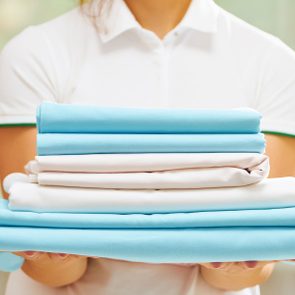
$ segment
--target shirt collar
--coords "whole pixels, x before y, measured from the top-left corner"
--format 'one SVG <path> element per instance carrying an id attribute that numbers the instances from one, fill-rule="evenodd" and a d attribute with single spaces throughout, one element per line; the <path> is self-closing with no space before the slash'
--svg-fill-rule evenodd
<path id="1" fill-rule="evenodd" d="M 129 9 L 124 0 L 114 0 L 112 5 L 109 11 L 104 11 L 99 24 L 103 28 L 100 32 L 102 42 L 106 43 L 127 31 L 134 29 L 142 29 L 141 25 L 137 21 L 132 13 Z M 211 0 L 192 0 L 189 8 L 186 14 L 182 20 L 178 25 L 177 28 L 187 28 L 207 33 L 213 33 L 217 32 L 217 21 L 219 10 L 218 6 Z"/>
<path id="2" fill-rule="evenodd" d="M 112 5 L 109 10 L 104 11 L 100 20 L 99 25 L 102 29 L 100 31 L 101 40 L 105 43 L 110 41 L 123 33 L 136 28 L 140 29 L 141 27 L 130 10 L 126 4 L 124 0 L 112 0 Z"/>

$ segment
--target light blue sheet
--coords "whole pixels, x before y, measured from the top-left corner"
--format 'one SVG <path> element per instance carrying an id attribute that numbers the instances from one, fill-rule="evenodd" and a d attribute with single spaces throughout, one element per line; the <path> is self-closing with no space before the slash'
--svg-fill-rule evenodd
<path id="1" fill-rule="evenodd" d="M 256 133 L 260 131 L 260 123 L 261 115 L 256 111 L 249 109 L 234 109 L 230 110 L 206 109 L 149 109 L 127 108 L 110 108 L 94 106 L 78 105 L 71 105 L 48 103 L 43 103 L 39 108 L 37 114 L 37 124 L 39 133 Z"/>
<path id="2" fill-rule="evenodd" d="M 220 212 L 207 212 L 184 214 L 126 215 L 72 214 L 60 214 L 13 212 L 7 211 L 7 203 L 4 199 L 1 203 L 0 216 L 0 251 L 7 251 L 11 252 L 29 250 L 67 253 L 116 259 L 154 263 L 185 263 L 217 261 L 274 260 L 283 260 L 295 258 L 295 207 L 269 210 L 224 211 Z M 0 269 L 13 270 L 21 264 L 20 259 L 14 256 L 8 257 L 4 260 L 0 260 Z"/>
<path id="3" fill-rule="evenodd" d="M 0 271 L 5 272 L 12 272 L 18 270 L 22 265 L 24 261 L 24 259 L 18 256 L 14 255 L 10 253 L 0 252 Z"/>
<path id="4" fill-rule="evenodd" d="M 142 229 L 163 228 L 196 228 L 219 227 L 266 227 L 295 226 L 295 207 L 278 209 L 264 210 L 252 210 L 230 211 L 185 213 L 169 214 L 154 214 L 150 215 L 138 214 L 125 215 L 115 214 L 80 214 L 46 213 L 20 212 L 11 211 L 7 209 L 7 201 L 0 202 L 0 226 L 13 226 L 58 228 L 103 229 L 126 229 L 137 228 Z"/>
<path id="5" fill-rule="evenodd" d="M 37 141 L 38 155 L 60 155 L 83 154 L 124 153 L 206 153 L 221 153 L 225 152 L 230 153 L 263 153 L 265 146 L 264 135 L 260 133 L 256 134 L 189 134 L 98 134 L 60 134 L 49 133 L 45 134 L 38 134 Z"/>
<path id="6" fill-rule="evenodd" d="M 30 250 L 74 254 L 150 263 L 190 263 L 222 261 L 272 260 L 287 260 L 295 257 L 295 227 L 258 227 L 252 228 L 248 227 L 196 229 L 132 229 L 120 230 L 102 229 L 98 230 L 90 229 L 60 229 L 38 228 L 0 227 L 0 250 L 6 250 L 10 252 Z"/>

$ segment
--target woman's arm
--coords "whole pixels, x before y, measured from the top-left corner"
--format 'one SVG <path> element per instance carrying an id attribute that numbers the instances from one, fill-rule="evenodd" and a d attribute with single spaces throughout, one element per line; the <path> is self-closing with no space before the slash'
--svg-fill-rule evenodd
<path id="1" fill-rule="evenodd" d="M 36 253 L 30 253 L 33 255 L 29 255 L 26 253 L 18 253 L 22 256 L 27 259 L 22 269 L 28 275 L 35 280 L 52 287 L 59 287 L 71 284 L 80 279 L 87 269 L 87 258 L 72 256 L 64 256 Z M 4 127 L 0 129 L 1 146 L 0 144 L 0 174 L 1 182 L 9 173 L 16 172 L 24 172 L 24 166 L 28 161 L 33 159 L 35 155 L 36 131 L 35 127 L 13 127 L 9 128 Z"/>
<path id="2" fill-rule="evenodd" d="M 294 176 L 295 178 L 295 137 L 291 137 L 274 135 L 266 135 L 267 143 L 267 148 L 266 153 L 270 158 L 270 164 L 271 168 L 270 175 L 271 178 L 279 177 Z"/>
<path id="3" fill-rule="evenodd" d="M 255 268 L 247 267 L 247 263 L 237 263 L 233 264 L 227 264 L 223 267 L 214 268 L 214 266 L 207 264 L 201 265 L 201 271 L 204 279 L 211 285 L 218 288 L 228 290 L 237 290 L 251 287 L 264 282 L 271 276 L 273 268 L 273 263 L 259 263 Z M 276 177 L 295 176 L 295 138 L 285 136 L 271 135 L 266 135 L 267 143 L 267 149 L 266 153 L 270 157 L 271 169 L 270 177 Z"/>
<path id="4" fill-rule="evenodd" d="M 35 155 L 36 137 L 36 129 L 33 127 L 0 127 L 0 137 L 1 141 L 0 150 L 0 178 L 2 183 L 5 177 L 9 174 L 15 172 L 24 172 L 24 166 L 28 161 L 33 159 Z M 7 197 L 6 193 L 4 197 Z"/>

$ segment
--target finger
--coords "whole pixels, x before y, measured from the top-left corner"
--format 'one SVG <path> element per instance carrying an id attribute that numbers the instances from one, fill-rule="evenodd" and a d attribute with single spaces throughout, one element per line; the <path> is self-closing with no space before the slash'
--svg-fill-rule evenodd
<path id="1" fill-rule="evenodd" d="M 211 265 L 214 269 L 220 269 L 224 267 L 225 265 L 225 263 L 219 262 L 212 262 Z"/>
<path id="2" fill-rule="evenodd" d="M 70 254 L 62 253 L 48 253 L 50 259 L 57 261 L 66 261 L 71 260 L 84 258 L 83 256 Z"/>
<path id="3" fill-rule="evenodd" d="M 249 269 L 253 269 L 257 267 L 258 265 L 258 261 L 247 261 L 243 263 L 245 267 Z"/>
<path id="4" fill-rule="evenodd" d="M 96 256 L 90 256 L 87 258 L 96 259 L 100 259 L 100 257 Z"/>
<path id="5" fill-rule="evenodd" d="M 224 269 L 228 267 L 230 263 L 218 262 L 214 262 L 210 263 L 205 263 L 199 264 L 206 268 L 211 269 Z"/>
<path id="6" fill-rule="evenodd" d="M 23 252 L 19 252 L 15 253 L 15 254 L 24 258 L 27 260 L 33 261 L 36 260 L 40 259 L 40 258 L 43 254 L 43 253 L 35 251 L 25 251 Z"/>
<path id="7" fill-rule="evenodd" d="M 54 261 L 63 261 L 68 260 L 70 256 L 69 254 L 61 253 L 48 253 L 48 255 L 50 258 L 51 259 Z"/>
<path id="8" fill-rule="evenodd" d="M 244 268 L 249 270 L 252 269 L 262 268 L 267 265 L 270 264 L 278 262 L 276 261 L 245 261 L 247 262 L 243 262 L 243 264 Z"/>

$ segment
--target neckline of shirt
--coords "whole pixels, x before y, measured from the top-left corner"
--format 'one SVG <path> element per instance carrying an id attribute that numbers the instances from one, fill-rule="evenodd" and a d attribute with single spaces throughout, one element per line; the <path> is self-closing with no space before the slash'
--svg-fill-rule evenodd
<path id="1" fill-rule="evenodd" d="M 213 0 L 192 0 L 187 12 L 181 22 L 171 31 L 167 34 L 163 40 L 157 38 L 162 41 L 168 36 L 173 35 L 176 37 L 181 33 L 188 30 L 212 34 L 216 33 L 218 29 L 217 22 L 220 10 Z M 112 5 L 109 10 L 104 10 L 98 24 L 103 24 L 103 29 L 99 30 L 100 39 L 103 43 L 107 43 L 126 32 L 134 30 L 143 35 L 147 33 L 148 30 L 144 29 L 138 22 L 126 4 L 124 0 L 114 0 Z M 94 0 L 91 6 L 93 10 L 99 0 Z"/>

